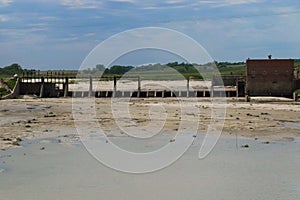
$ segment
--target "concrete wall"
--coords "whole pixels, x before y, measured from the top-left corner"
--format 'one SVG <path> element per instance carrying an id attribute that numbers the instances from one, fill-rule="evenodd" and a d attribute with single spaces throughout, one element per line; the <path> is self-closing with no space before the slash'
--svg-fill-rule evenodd
<path id="1" fill-rule="evenodd" d="M 20 84 L 19 91 L 20 89 L 19 94 L 22 95 L 40 95 L 42 84 L 44 84 L 44 91 L 42 96 L 45 97 L 57 97 L 58 95 L 58 89 L 57 91 L 54 83 L 25 83 L 21 82 Z"/>
<path id="2" fill-rule="evenodd" d="M 291 97 L 294 90 L 294 60 L 290 59 L 279 59 L 257 60 L 252 60 L 248 59 L 246 64 L 247 72 L 246 70 L 247 75 L 246 82 L 246 91 L 247 95 L 252 96 L 286 96 Z"/>
<path id="3" fill-rule="evenodd" d="M 238 81 L 244 81 L 245 79 L 245 77 L 244 76 L 230 75 L 225 75 L 221 76 L 213 76 L 212 79 L 212 86 L 223 86 L 221 85 L 228 86 L 237 86 Z"/>
<path id="4" fill-rule="evenodd" d="M 21 80 L 22 79 L 18 78 L 14 87 L 14 88 L 11 93 L 1 98 L 4 99 L 10 99 L 17 98 L 19 96 L 19 92 Z"/>
<path id="5" fill-rule="evenodd" d="M 245 95 L 245 76 L 229 75 L 225 75 L 221 76 L 213 76 L 212 79 L 212 86 L 232 86 L 232 87 L 236 86 L 237 88 L 236 96 L 240 97 L 244 97 Z M 232 96 L 232 94 L 229 95 Z M 228 94 L 227 96 L 229 96 Z"/>

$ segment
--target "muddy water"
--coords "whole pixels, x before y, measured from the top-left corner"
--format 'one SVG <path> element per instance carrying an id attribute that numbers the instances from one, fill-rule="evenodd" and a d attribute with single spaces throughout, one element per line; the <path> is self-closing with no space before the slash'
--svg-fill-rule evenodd
<path id="1" fill-rule="evenodd" d="M 300 130 L 300 122 L 283 122 L 282 125 L 289 128 L 298 129 Z"/>
<path id="2" fill-rule="evenodd" d="M 38 199 L 48 200 L 59 199 L 83 199 L 88 200 L 93 199 L 132 200 L 136 199 L 143 200 L 154 199 L 161 200 L 180 200 L 184 199 L 197 200 L 202 199 L 217 200 L 222 199 L 227 200 L 246 200 L 250 199 L 265 200 L 283 199 L 288 200 L 300 199 L 300 140 L 285 142 L 268 142 L 227 138 L 222 138 L 209 156 L 202 160 L 197 159 L 198 151 L 203 138 L 197 138 L 195 143 L 181 159 L 171 166 L 163 170 L 153 173 L 141 175 L 135 175 L 120 173 L 104 166 L 87 153 L 84 147 L 78 142 L 73 142 L 69 145 L 61 144 L 55 139 L 38 140 L 24 143 L 25 147 L 0 152 L 0 177 L 0 199 L 23 199 L 27 200 Z M 125 145 L 132 146 L 126 137 L 114 138 Z M 158 145 L 165 138 L 157 138 Z M 240 147 L 245 144 L 249 145 L 249 149 Z M 149 148 L 156 144 L 152 142 Z"/>

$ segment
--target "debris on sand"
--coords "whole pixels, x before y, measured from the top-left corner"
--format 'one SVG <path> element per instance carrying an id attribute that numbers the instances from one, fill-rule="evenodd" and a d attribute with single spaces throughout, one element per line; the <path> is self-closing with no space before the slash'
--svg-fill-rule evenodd
<path id="1" fill-rule="evenodd" d="M 240 146 L 243 148 L 249 148 L 249 145 L 247 144 Z"/>
<path id="2" fill-rule="evenodd" d="M 269 113 L 266 113 L 262 112 L 261 115 L 269 115 Z"/>
<path id="3" fill-rule="evenodd" d="M 55 116 L 57 115 L 52 112 L 47 113 L 49 114 L 44 115 L 45 118 L 53 117 L 57 117 Z"/>
<path id="4" fill-rule="evenodd" d="M 9 142 L 6 144 L 10 144 L 16 146 L 20 146 L 20 144 L 19 144 L 22 140 L 23 139 L 16 137 L 18 138 L 3 138 L 2 141 L 4 141 Z"/>

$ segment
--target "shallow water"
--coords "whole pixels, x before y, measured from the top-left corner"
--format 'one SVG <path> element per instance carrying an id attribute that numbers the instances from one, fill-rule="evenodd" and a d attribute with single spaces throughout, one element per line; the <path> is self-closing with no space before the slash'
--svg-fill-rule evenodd
<path id="1" fill-rule="evenodd" d="M 114 199 L 133 199 L 146 200 L 150 199 L 175 200 L 189 199 L 194 200 L 204 199 L 217 200 L 222 199 L 227 200 L 241 200 L 256 199 L 269 200 L 280 199 L 291 200 L 300 199 L 300 139 L 288 142 L 272 142 L 267 144 L 262 141 L 222 138 L 209 156 L 202 160 L 196 158 L 203 138 L 197 138 L 195 142 L 182 158 L 169 167 L 157 172 L 139 175 L 121 173 L 104 166 L 91 156 L 80 143 L 74 142 L 70 145 L 61 144 L 55 139 L 31 141 L 25 143 L 25 147 L 0 152 L 0 169 L 5 169 L 0 175 L 0 199 L 46 199 Z M 161 145 L 161 141 L 167 139 L 163 136 L 159 136 L 146 147 L 152 149 L 155 144 Z M 124 146 L 132 147 L 132 142 L 125 137 L 116 137 L 115 140 L 119 140 Z M 249 144 L 249 148 L 240 148 L 244 144 Z"/>
<path id="2" fill-rule="evenodd" d="M 300 122 L 283 122 L 282 125 L 289 128 L 298 129 L 300 130 Z"/>

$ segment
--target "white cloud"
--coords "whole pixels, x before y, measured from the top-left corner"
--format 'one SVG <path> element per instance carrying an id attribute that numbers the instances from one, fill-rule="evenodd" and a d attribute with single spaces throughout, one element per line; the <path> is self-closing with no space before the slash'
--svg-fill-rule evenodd
<path id="1" fill-rule="evenodd" d="M 6 40 L 7 43 L 13 41 L 20 44 L 30 44 L 32 45 L 39 42 L 44 42 L 46 39 L 46 35 L 40 34 L 35 33 L 42 30 L 43 29 L 36 28 L 32 28 L 30 29 L 0 29 L 0 35 L 10 40 Z"/>
<path id="2" fill-rule="evenodd" d="M 79 39 L 78 37 L 74 36 L 70 37 L 62 38 L 61 40 L 66 42 L 71 41 L 75 41 Z"/>
<path id="3" fill-rule="evenodd" d="M 13 1 L 14 0 L 0 0 L 0 7 L 2 7 L 10 5 Z"/>
<path id="4" fill-rule="evenodd" d="M 192 1 L 180 0 L 168 0 L 164 1 L 150 1 L 146 3 L 140 4 L 141 8 L 147 10 L 164 10 L 175 9 L 192 8 L 196 3 Z"/>
<path id="5" fill-rule="evenodd" d="M 213 1 L 216 7 L 217 5 L 217 7 L 230 6 L 237 5 L 248 4 L 261 3 L 265 1 L 263 0 L 223 0 L 221 1 Z"/>
<path id="6" fill-rule="evenodd" d="M 39 17 L 40 20 L 49 21 L 55 21 L 59 19 L 58 17 L 52 16 L 43 16 Z"/>
<path id="7" fill-rule="evenodd" d="M 47 30 L 48 24 L 44 23 L 30 23 L 32 24 L 28 24 L 27 27 L 27 31 L 30 32 L 44 31 Z"/>
<path id="8" fill-rule="evenodd" d="M 213 8 L 215 7 L 219 7 L 232 6 L 246 4 L 252 4 L 261 3 L 265 1 L 266 0 L 203 0 L 199 1 L 193 0 L 172 0 L 158 1 L 154 0 L 152 1 L 147 3 L 146 4 L 144 0 L 143 3 L 139 3 L 143 6 L 143 9 L 153 10 L 172 9 L 190 8 L 191 9 L 203 8 L 203 6 L 208 6 Z"/>
<path id="9" fill-rule="evenodd" d="M 166 3 L 169 4 L 176 4 L 185 2 L 185 0 L 167 0 Z"/>
<path id="10" fill-rule="evenodd" d="M 102 2 L 95 0 L 60 0 L 62 5 L 72 8 L 77 9 L 94 9 L 99 8 L 102 4 Z"/>
<path id="11" fill-rule="evenodd" d="M 94 33 L 88 33 L 83 35 L 85 36 L 83 37 L 91 37 L 97 35 Z"/>
<path id="12" fill-rule="evenodd" d="M 299 13 L 300 12 L 299 9 L 296 8 L 291 6 L 287 6 L 283 7 L 276 7 L 272 8 L 273 13 L 276 14 L 280 15 L 289 14 Z"/>
<path id="13" fill-rule="evenodd" d="M 230 4 L 244 4 L 257 3 L 262 2 L 262 0 L 226 0 L 223 2 Z"/>
<path id="14" fill-rule="evenodd" d="M 0 22 L 5 22 L 10 21 L 10 17 L 6 15 L 0 15 Z"/>
<path id="15" fill-rule="evenodd" d="M 248 57 L 260 57 L 266 55 L 270 52 L 279 57 L 299 57 L 297 53 L 299 50 L 299 37 L 300 27 L 296 26 L 300 15 L 294 8 L 284 8 L 282 7 L 274 10 L 277 14 L 265 15 L 257 17 L 235 18 L 212 18 L 205 20 L 201 19 L 197 20 L 177 21 L 162 23 L 162 26 L 174 29 L 190 35 L 202 44 L 214 56 L 216 60 L 241 60 Z M 282 14 L 285 13 L 292 13 L 294 14 Z"/>
<path id="16" fill-rule="evenodd" d="M 32 24 L 28 24 L 24 27 L 20 28 L 17 27 L 13 28 L 4 28 L 0 29 L 0 37 L 5 38 L 5 40 L 9 41 L 12 40 L 16 40 L 19 42 L 23 41 L 21 40 L 27 41 L 26 37 L 27 38 L 33 37 L 42 36 L 38 38 L 45 38 L 45 34 L 43 34 L 47 29 L 47 24 L 41 23 L 30 23 Z"/>
<path id="17" fill-rule="evenodd" d="M 160 6 L 146 6 L 142 9 L 149 10 L 161 10 L 176 9 L 180 9 L 190 7 L 187 5 L 179 5 L 175 4 L 177 5 Z"/>
<path id="18" fill-rule="evenodd" d="M 134 3 L 137 1 L 133 0 L 109 0 L 112 2 L 120 2 L 123 3 L 121 2 L 126 3 Z"/>

